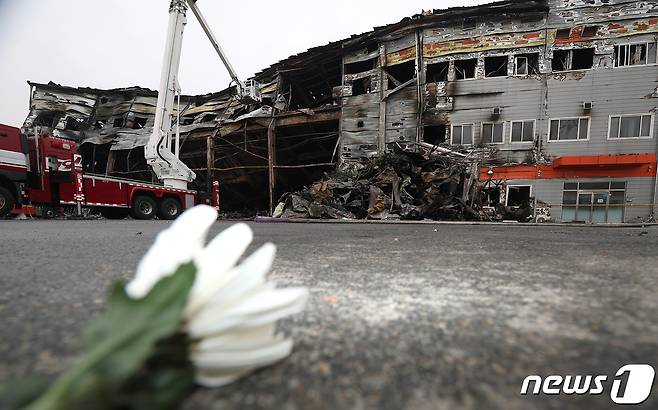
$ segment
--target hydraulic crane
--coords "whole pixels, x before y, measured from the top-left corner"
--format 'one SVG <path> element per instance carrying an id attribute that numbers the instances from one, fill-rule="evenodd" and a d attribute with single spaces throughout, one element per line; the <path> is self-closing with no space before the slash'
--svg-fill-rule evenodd
<path id="1" fill-rule="evenodd" d="M 240 101 L 247 104 L 252 104 L 261 102 L 260 87 L 257 82 L 251 80 L 244 82 L 240 80 L 215 37 L 197 5 L 195 0 L 171 0 L 169 11 L 169 22 L 167 35 L 153 132 L 145 148 L 145 154 L 146 160 L 157 176 L 165 185 L 180 189 L 186 189 L 188 183 L 194 181 L 196 174 L 179 159 L 179 143 L 178 132 L 174 145 L 172 129 L 173 110 L 176 96 L 180 96 L 180 87 L 178 78 L 183 36 L 188 8 L 192 11 L 230 75 L 237 90 L 237 96 Z M 180 109 L 176 112 L 180 117 Z"/>

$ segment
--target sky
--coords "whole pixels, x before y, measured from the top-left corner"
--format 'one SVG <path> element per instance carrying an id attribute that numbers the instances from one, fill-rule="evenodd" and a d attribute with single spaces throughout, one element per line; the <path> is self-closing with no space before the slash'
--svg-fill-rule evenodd
<path id="1" fill-rule="evenodd" d="M 105 89 L 135 86 L 158 89 L 168 17 L 169 0 L 0 0 L 0 123 L 21 126 L 28 112 L 29 98 L 28 81 Z M 308 49 L 370 30 L 374 27 L 392 23 L 425 10 L 482 4 L 482 0 L 333 0 L 329 1 L 293 0 L 242 0 L 238 1 L 198 0 L 198 4 L 227 55 L 241 78 L 245 79 L 275 62 Z M 222 90 L 229 85 L 231 79 L 190 11 L 185 33 L 179 79 L 184 94 L 193 95 Z"/>

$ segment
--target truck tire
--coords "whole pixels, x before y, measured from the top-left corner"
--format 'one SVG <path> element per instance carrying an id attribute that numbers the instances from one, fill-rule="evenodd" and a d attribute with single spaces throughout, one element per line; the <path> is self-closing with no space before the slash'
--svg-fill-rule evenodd
<path id="1" fill-rule="evenodd" d="M 157 205 L 155 201 L 152 197 L 145 195 L 138 195 L 134 198 L 130 213 L 134 219 L 143 220 L 148 220 L 152 219 L 156 216 L 157 210 Z"/>
<path id="2" fill-rule="evenodd" d="M 175 220 L 182 212 L 182 206 L 179 200 L 174 198 L 170 198 L 166 197 L 161 200 L 159 204 L 158 217 L 163 220 Z"/>
<path id="3" fill-rule="evenodd" d="M 0 185 L 0 217 L 7 216 L 14 208 L 15 204 L 15 200 L 13 194 L 8 190 Z"/>
<path id="4" fill-rule="evenodd" d="M 127 217 L 129 213 L 128 209 L 124 208 L 100 208 L 100 212 L 103 217 L 110 220 L 121 220 Z"/>

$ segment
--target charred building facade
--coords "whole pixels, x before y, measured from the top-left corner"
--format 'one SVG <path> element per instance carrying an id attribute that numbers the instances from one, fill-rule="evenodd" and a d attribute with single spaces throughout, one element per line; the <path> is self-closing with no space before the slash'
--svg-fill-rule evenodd
<path id="1" fill-rule="evenodd" d="M 263 85 L 263 105 L 246 107 L 234 98 L 231 88 L 212 95 L 180 97 L 181 158 L 198 173 L 197 188 L 203 190 L 215 179 L 221 181 L 223 207 L 237 209 L 249 207 L 272 210 L 281 194 L 306 186 L 332 169 L 356 167 L 366 159 L 384 154 L 394 146 L 412 151 L 427 143 L 463 153 L 478 167 L 480 189 L 489 205 L 515 206 L 536 200 L 549 204 L 553 221 L 602 223 L 631 222 L 652 217 L 656 206 L 656 180 L 658 77 L 658 4 L 654 1 L 604 0 L 509 0 L 481 6 L 429 11 L 351 38 L 315 48 L 272 65 L 254 77 Z M 156 93 L 138 88 L 115 90 L 74 89 L 51 84 L 31 84 L 31 112 L 23 127 L 27 134 L 49 128 L 56 135 L 81 141 L 85 169 L 91 172 L 148 179 L 152 176 L 143 159 L 143 148 L 152 126 Z"/>

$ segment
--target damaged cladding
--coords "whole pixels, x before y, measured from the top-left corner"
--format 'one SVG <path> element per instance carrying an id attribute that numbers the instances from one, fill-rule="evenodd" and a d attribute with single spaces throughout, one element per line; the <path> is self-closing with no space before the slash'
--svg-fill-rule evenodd
<path id="1" fill-rule="evenodd" d="M 422 174 L 429 172 L 457 180 L 462 192 L 451 191 L 460 211 L 449 216 L 423 211 L 427 204 L 419 192 L 407 198 L 414 210 L 405 214 L 435 218 L 480 218 L 501 206 L 517 210 L 529 203 L 543 203 L 531 212 L 536 219 L 598 223 L 627 222 L 653 216 L 656 200 L 656 129 L 658 4 L 651 1 L 609 0 L 509 0 L 473 7 L 427 11 L 399 22 L 298 54 L 275 64 L 254 76 L 263 85 L 263 105 L 243 105 L 235 99 L 231 89 L 204 96 L 181 97 L 181 157 L 199 176 L 195 188 L 205 190 L 214 179 L 220 180 L 222 208 L 233 210 L 274 210 L 278 202 L 300 204 L 300 195 L 287 192 L 331 191 L 344 196 L 347 188 L 328 176 L 351 175 L 350 192 L 362 201 L 360 211 L 346 206 L 353 198 L 339 205 L 348 212 L 318 211 L 324 217 L 372 217 L 370 198 L 379 196 L 360 184 L 368 180 L 388 198 L 384 208 L 402 213 L 405 202 L 396 200 L 392 183 L 376 183 L 381 173 L 393 169 L 399 178 L 417 179 L 416 189 L 434 189 L 436 184 L 424 182 Z M 152 176 L 143 159 L 143 148 L 152 127 L 156 95 L 152 91 L 136 88 L 113 90 L 74 89 L 53 84 L 32 84 L 31 112 L 23 131 L 31 134 L 43 127 L 54 131 L 55 135 L 81 142 L 84 166 L 91 172 L 151 180 Z M 412 164 L 409 173 L 396 168 L 399 161 Z"/>

